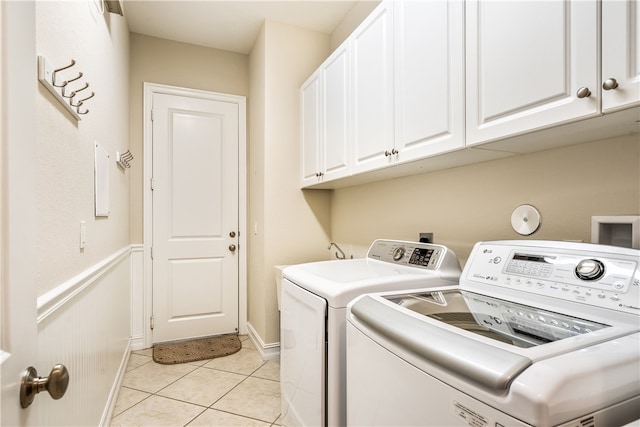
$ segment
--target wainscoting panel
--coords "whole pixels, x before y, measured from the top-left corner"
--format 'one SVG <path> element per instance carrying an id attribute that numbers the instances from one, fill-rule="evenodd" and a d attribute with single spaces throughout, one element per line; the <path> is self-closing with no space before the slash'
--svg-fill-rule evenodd
<path id="1" fill-rule="evenodd" d="M 51 368 L 57 363 L 63 363 L 69 371 L 70 381 L 66 395 L 59 401 L 54 401 L 45 393 L 36 399 L 35 404 L 42 405 L 43 425 L 54 426 L 90 426 L 105 425 L 109 422 L 113 404 L 130 348 L 131 306 L 131 277 L 130 258 L 131 248 L 127 246 L 79 275 L 60 285 L 51 292 L 38 298 L 38 362 L 37 367 L 39 376 L 47 376 Z"/>
<path id="2" fill-rule="evenodd" d="M 145 348 L 145 342 L 144 319 L 145 315 L 144 284 L 144 258 L 143 245 L 131 245 L 131 340 L 131 350 L 140 350 Z"/>

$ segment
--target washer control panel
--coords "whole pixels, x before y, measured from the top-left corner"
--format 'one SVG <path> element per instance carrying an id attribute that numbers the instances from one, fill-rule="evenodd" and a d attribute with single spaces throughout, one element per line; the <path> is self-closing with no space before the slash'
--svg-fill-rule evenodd
<path id="1" fill-rule="evenodd" d="M 505 241 L 503 242 L 479 242 L 474 248 L 465 267 L 461 287 L 473 286 L 474 282 L 515 289 L 538 294 L 612 309 L 640 315 L 640 251 L 631 249 L 580 243 L 537 241 Z"/>
<path id="2" fill-rule="evenodd" d="M 456 256 L 444 246 L 424 243 L 387 240 L 376 240 L 369 249 L 367 256 L 369 258 L 401 265 L 417 267 L 431 270 L 435 270 L 439 269 L 443 259 Z"/>

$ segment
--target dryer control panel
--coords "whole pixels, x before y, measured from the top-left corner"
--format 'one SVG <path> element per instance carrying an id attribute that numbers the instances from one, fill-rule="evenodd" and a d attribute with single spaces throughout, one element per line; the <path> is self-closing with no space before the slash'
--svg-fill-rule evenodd
<path id="1" fill-rule="evenodd" d="M 389 240 L 375 240 L 368 250 L 367 257 L 368 258 L 395 264 L 432 270 L 443 270 L 452 269 L 452 271 L 461 271 L 458 259 L 454 253 L 446 247 L 441 245 L 416 242 Z"/>
<path id="2" fill-rule="evenodd" d="M 480 242 L 476 244 L 467 262 L 461 281 L 461 288 L 472 288 L 475 282 L 519 290 L 640 315 L 640 251 L 631 249 L 581 243 L 542 241 L 500 241 L 498 242 Z"/>

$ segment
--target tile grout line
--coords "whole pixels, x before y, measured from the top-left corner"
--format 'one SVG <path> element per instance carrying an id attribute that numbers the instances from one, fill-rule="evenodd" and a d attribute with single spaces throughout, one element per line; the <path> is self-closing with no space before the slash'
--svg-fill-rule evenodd
<path id="1" fill-rule="evenodd" d="M 208 409 L 265 423 L 267 423 L 271 426 L 277 426 L 277 422 L 281 415 L 279 412 L 272 421 L 267 421 L 262 419 L 236 413 L 225 410 L 213 408 L 213 406 L 246 381 L 250 377 L 258 380 L 279 383 L 279 380 L 275 380 L 269 377 L 257 376 L 255 375 L 258 371 L 266 366 L 271 360 L 263 361 L 258 367 L 254 369 L 248 374 L 240 373 L 228 370 L 212 367 L 204 366 L 215 358 L 208 359 L 203 363 L 199 365 L 190 365 L 194 368 L 158 390 L 154 392 L 142 390 L 129 386 L 122 386 L 120 387 L 146 394 L 145 397 L 131 406 L 121 410 L 118 414 L 114 414 L 114 418 L 123 414 L 139 405 L 153 396 L 170 400 L 202 408 L 203 409 L 183 426 L 187 426 L 205 413 Z M 158 394 L 172 385 L 188 376 L 196 372 L 201 369 L 204 369 L 242 376 L 242 380 L 209 405 L 208 406 L 196 403 Z M 144 353 L 148 353 L 148 349 L 132 351 L 133 354 L 151 359 L 125 372 L 125 375 L 151 363 L 162 365 L 154 361 L 152 356 Z M 250 346 L 246 347 L 242 346 L 241 349 L 257 351 Z M 242 343 L 247 342 L 246 338 Z"/>

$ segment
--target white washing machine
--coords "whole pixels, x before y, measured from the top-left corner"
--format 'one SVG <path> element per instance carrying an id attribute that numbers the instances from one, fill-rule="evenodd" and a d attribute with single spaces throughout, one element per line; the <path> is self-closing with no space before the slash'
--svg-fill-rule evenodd
<path id="1" fill-rule="evenodd" d="M 407 289 L 422 287 L 450 285 L 457 282 L 462 269 L 455 254 L 444 246 L 422 243 L 386 240 L 377 240 L 372 243 L 365 259 L 338 260 L 309 263 L 288 267 L 284 270 L 280 301 L 281 305 L 280 363 L 281 377 L 282 426 L 342 426 L 346 424 L 345 329 L 346 305 L 354 298 L 366 292 Z"/>
<path id="2" fill-rule="evenodd" d="M 347 332 L 347 426 L 419 425 L 426 426 L 620 426 L 640 418 L 640 251 L 600 245 L 538 241 L 477 242 L 463 271 L 458 288 L 427 289 L 408 292 L 387 292 L 361 296 L 349 305 Z"/>

